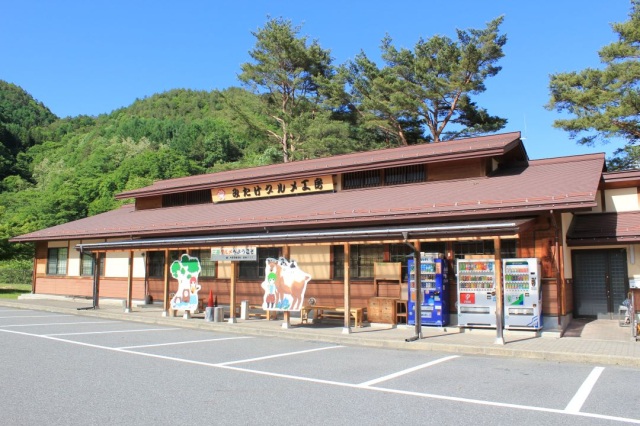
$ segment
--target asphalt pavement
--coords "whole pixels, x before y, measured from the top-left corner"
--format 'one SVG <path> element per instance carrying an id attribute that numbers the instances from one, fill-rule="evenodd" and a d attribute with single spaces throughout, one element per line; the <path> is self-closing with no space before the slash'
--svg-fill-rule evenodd
<path id="1" fill-rule="evenodd" d="M 365 323 L 363 327 L 344 328 L 341 321 L 323 319 L 314 323 L 304 324 L 293 314 L 288 328 L 281 315 L 275 320 L 252 318 L 229 323 L 228 317 L 222 322 L 205 321 L 204 313 L 192 315 L 189 319 L 182 316 L 171 317 L 164 314 L 160 305 L 135 304 L 131 312 L 126 312 L 120 300 L 100 300 L 99 308 L 93 309 L 91 300 L 85 299 L 58 297 L 34 297 L 38 295 L 27 295 L 17 300 L 0 300 L 0 306 L 118 320 L 247 335 L 268 336 L 334 343 L 342 345 L 387 348 L 403 350 L 434 351 L 471 355 L 477 355 L 610 365 L 640 367 L 640 342 L 633 338 L 630 327 L 620 325 L 618 320 L 598 320 L 589 322 L 574 320 L 562 337 L 558 332 L 546 331 L 541 332 L 504 330 L 502 340 L 498 337 L 495 329 L 481 329 L 459 328 L 455 326 L 437 327 L 422 326 L 422 337 L 415 341 L 415 327 L 404 325 L 395 326 Z"/>

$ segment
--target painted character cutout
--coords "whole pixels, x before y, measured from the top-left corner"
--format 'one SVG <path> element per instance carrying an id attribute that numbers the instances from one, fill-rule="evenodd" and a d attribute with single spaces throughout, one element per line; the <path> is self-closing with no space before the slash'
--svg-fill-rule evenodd
<path id="1" fill-rule="evenodd" d="M 299 268 L 294 260 L 288 260 L 281 256 L 279 259 L 270 258 L 266 260 L 265 271 L 265 280 L 261 285 L 265 293 L 263 300 L 263 309 L 286 311 L 298 311 L 302 308 L 307 284 L 311 280 L 311 275 L 303 271 Z"/>
<path id="2" fill-rule="evenodd" d="M 190 311 L 193 315 L 198 309 L 198 291 L 202 288 L 198 282 L 198 277 L 201 270 L 199 259 L 195 257 L 192 257 L 187 254 L 183 254 L 179 260 L 174 261 L 171 265 L 170 269 L 172 277 L 178 279 L 178 289 L 171 301 L 171 309 L 176 310 Z"/>

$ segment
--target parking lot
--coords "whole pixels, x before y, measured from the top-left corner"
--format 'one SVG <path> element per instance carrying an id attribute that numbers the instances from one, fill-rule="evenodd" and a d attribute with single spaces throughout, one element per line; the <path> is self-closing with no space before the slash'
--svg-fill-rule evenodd
<path id="1" fill-rule="evenodd" d="M 640 370 L 633 368 L 557 362 L 346 346 L 317 341 L 274 338 L 189 329 L 29 310 L 0 308 L 0 337 L 2 341 L 3 362 L 0 367 L 3 422 L 7 424 L 87 424 L 108 423 L 167 424 L 179 422 L 233 422 L 237 423 L 380 424 L 395 422 L 435 420 L 442 424 L 469 422 L 476 424 L 538 423 L 597 424 L 640 423 Z"/>

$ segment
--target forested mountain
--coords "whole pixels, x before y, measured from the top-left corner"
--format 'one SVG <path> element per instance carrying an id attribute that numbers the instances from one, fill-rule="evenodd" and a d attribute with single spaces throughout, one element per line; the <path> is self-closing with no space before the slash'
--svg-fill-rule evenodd
<path id="1" fill-rule="evenodd" d="M 495 64 L 503 56 L 502 47 L 507 39 L 498 31 L 503 18 L 492 20 L 484 30 L 458 31 L 457 41 L 437 36 L 417 43 L 414 49 L 395 49 L 390 38 L 383 39 L 384 66 L 379 67 L 362 53 L 355 62 L 334 66 L 330 51 L 304 36 L 289 20 L 271 19 L 264 27 L 255 32 L 256 46 L 250 53 L 252 62 L 242 65 L 239 79 L 243 87 L 209 92 L 178 89 L 137 100 L 131 105 L 97 117 L 81 116 L 61 119 L 19 87 L 0 80 L 0 260 L 18 257 L 31 258 L 32 246 L 8 245 L 10 237 L 93 215 L 118 207 L 113 194 L 149 185 L 155 181 L 228 169 L 307 159 L 384 147 L 430 142 L 497 131 L 504 127 L 506 120 L 492 116 L 470 99 L 485 90 L 484 80 L 497 74 L 501 68 Z"/>
<path id="2" fill-rule="evenodd" d="M 281 161 L 279 151 L 271 145 L 265 135 L 248 124 L 244 116 L 258 96 L 240 88 L 209 92 L 186 90 L 174 90 L 135 101 L 132 105 L 95 117 L 83 116 L 59 119 L 22 89 L 12 84 L 0 81 L 0 164 L 4 165 L 0 182 L 0 260 L 17 256 L 30 256 L 32 248 L 7 243 L 9 237 L 103 212 L 118 207 L 114 194 L 148 185 L 158 180 L 212 172 L 232 168 L 257 166 Z M 358 142 L 354 138 L 350 144 L 345 140 L 344 147 L 370 149 L 376 147 L 375 143 Z M 236 105 L 242 105 L 242 113 Z"/>

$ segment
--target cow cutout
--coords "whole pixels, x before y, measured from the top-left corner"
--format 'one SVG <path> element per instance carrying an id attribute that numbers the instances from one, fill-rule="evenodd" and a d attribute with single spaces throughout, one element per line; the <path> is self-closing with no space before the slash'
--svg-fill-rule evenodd
<path id="1" fill-rule="evenodd" d="M 279 259 L 271 258 L 266 259 L 265 272 L 265 279 L 261 285 L 265 293 L 263 299 L 262 308 L 266 310 L 283 311 L 298 311 L 302 308 L 306 289 L 308 282 L 312 279 L 311 275 L 303 271 L 299 268 L 294 260 L 288 260 L 281 256 Z"/>

